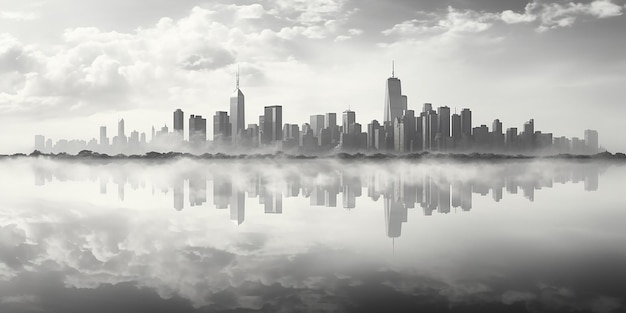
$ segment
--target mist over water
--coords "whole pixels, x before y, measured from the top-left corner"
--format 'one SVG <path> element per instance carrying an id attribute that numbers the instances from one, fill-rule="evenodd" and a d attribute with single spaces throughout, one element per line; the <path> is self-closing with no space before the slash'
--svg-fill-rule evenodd
<path id="1" fill-rule="evenodd" d="M 0 312 L 108 312 L 289 312 L 300 311 L 353 312 L 366 311 L 389 312 L 440 311 L 463 312 L 620 312 L 626 308 L 626 264 L 623 187 L 626 183 L 626 166 L 602 162 L 530 161 L 508 162 L 349 162 L 334 160 L 232 160 L 214 161 L 183 159 L 154 162 L 128 160 L 105 162 L 67 162 L 36 157 L 0 161 L 0 189 L 7 191 L 0 200 Z"/>

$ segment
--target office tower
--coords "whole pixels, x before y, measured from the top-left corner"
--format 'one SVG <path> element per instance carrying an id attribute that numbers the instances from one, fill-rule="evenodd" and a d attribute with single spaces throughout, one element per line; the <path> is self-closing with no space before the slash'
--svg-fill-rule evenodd
<path id="1" fill-rule="evenodd" d="M 585 143 L 584 141 L 577 137 L 573 137 L 571 140 L 571 152 L 574 154 L 581 154 L 585 152 Z"/>
<path id="2" fill-rule="evenodd" d="M 189 142 L 196 143 L 202 143 L 206 141 L 206 119 L 199 115 L 195 115 L 191 114 L 189 120 Z"/>
<path id="3" fill-rule="evenodd" d="M 492 128 L 492 134 L 491 132 L 492 140 L 492 148 L 496 151 L 501 151 L 504 149 L 505 145 L 505 136 L 503 132 L 502 124 L 499 119 L 497 119 L 493 121 Z"/>
<path id="4" fill-rule="evenodd" d="M 117 137 L 118 137 L 117 141 L 118 145 L 125 145 L 127 141 L 127 139 L 125 133 L 124 119 L 121 119 L 118 123 L 118 133 Z"/>
<path id="5" fill-rule="evenodd" d="M 432 111 L 432 104 L 430 103 L 424 103 L 423 106 L 422 112 L 427 112 Z"/>
<path id="6" fill-rule="evenodd" d="M 44 151 L 45 147 L 45 137 L 42 135 L 35 135 L 35 150 L 42 151 Z"/>
<path id="7" fill-rule="evenodd" d="M 441 134 L 443 138 L 447 138 L 450 137 L 450 108 L 446 106 L 445 106 L 437 108 L 439 133 Z"/>
<path id="8" fill-rule="evenodd" d="M 384 118 L 384 122 L 389 122 L 393 125 L 395 118 L 401 118 L 403 112 L 406 108 L 404 105 L 401 89 L 401 80 L 395 77 L 395 70 L 392 65 L 392 76 L 388 78 L 386 83 L 385 90 Z"/>
<path id="9" fill-rule="evenodd" d="M 138 145 L 139 143 L 139 133 L 135 130 L 131 132 L 131 135 L 129 139 L 129 144 Z"/>
<path id="10" fill-rule="evenodd" d="M 502 124 L 499 119 L 495 119 L 492 124 L 492 129 L 493 133 L 497 134 L 501 134 L 503 133 Z"/>
<path id="11" fill-rule="evenodd" d="M 214 142 L 219 143 L 223 143 L 229 140 L 231 128 L 230 119 L 227 112 L 223 111 L 217 111 L 213 118 L 213 138 Z"/>
<path id="12" fill-rule="evenodd" d="M 472 114 L 470 109 L 464 108 L 461 112 L 461 134 L 463 138 L 471 138 L 472 134 Z"/>
<path id="13" fill-rule="evenodd" d="M 461 131 L 461 117 L 460 115 L 456 113 L 452 115 L 451 120 L 452 136 L 455 140 L 459 140 L 462 136 Z"/>
<path id="14" fill-rule="evenodd" d="M 156 135 L 154 126 L 152 126 L 151 131 L 151 140 L 154 140 L 155 139 L 155 135 Z"/>
<path id="15" fill-rule="evenodd" d="M 340 134 L 339 133 L 339 128 L 337 124 L 337 118 L 336 113 L 326 113 L 325 116 L 324 124 L 326 128 L 330 129 L 331 142 L 334 143 L 338 142 Z"/>
<path id="16" fill-rule="evenodd" d="M 325 128 L 325 116 L 323 115 L 311 115 L 310 118 L 310 125 L 313 131 L 313 133 L 315 137 L 319 137 L 321 130 Z"/>
<path id="17" fill-rule="evenodd" d="M 489 131 L 488 127 L 485 125 L 480 125 L 482 126 L 473 128 L 473 134 L 474 148 L 479 150 L 484 151 L 489 149 L 490 140 Z"/>
<path id="18" fill-rule="evenodd" d="M 505 139 L 505 149 L 510 152 L 519 150 L 518 149 L 518 139 L 517 128 L 508 128 L 506 132 Z"/>
<path id="19" fill-rule="evenodd" d="M 351 125 L 355 124 L 356 121 L 355 112 L 350 110 L 347 110 L 343 112 L 343 121 L 342 126 L 344 135 L 349 133 L 349 129 Z"/>
<path id="20" fill-rule="evenodd" d="M 438 120 L 438 128 L 439 140 L 437 144 L 438 150 L 444 151 L 450 148 L 451 144 L 450 143 L 450 108 L 446 106 L 437 108 Z"/>
<path id="21" fill-rule="evenodd" d="M 264 119 L 263 128 L 264 144 L 270 144 L 282 140 L 282 106 L 275 105 L 273 106 L 266 106 L 264 110 Z"/>
<path id="22" fill-rule="evenodd" d="M 535 147 L 534 132 L 534 119 L 530 119 L 528 122 L 524 123 L 523 127 L 524 131 L 521 135 L 523 141 L 524 147 L 524 149 L 532 149 Z"/>
<path id="23" fill-rule="evenodd" d="M 553 134 L 551 133 L 543 133 L 540 131 L 536 131 L 534 135 L 535 139 L 535 147 L 539 150 L 544 153 L 551 153 L 552 151 L 553 139 Z"/>
<path id="24" fill-rule="evenodd" d="M 404 129 L 405 145 L 405 152 L 411 152 L 416 151 L 421 149 L 418 146 L 420 140 L 418 140 L 416 119 L 414 110 L 405 110 L 403 118 Z"/>
<path id="25" fill-rule="evenodd" d="M 122 119 L 118 121 L 118 136 L 121 137 L 125 137 L 124 120 L 125 119 Z"/>
<path id="26" fill-rule="evenodd" d="M 231 129 L 230 133 L 233 143 L 238 143 L 241 139 L 242 133 L 244 132 L 246 127 L 245 120 L 245 99 L 243 94 L 239 87 L 239 70 L 236 75 L 236 88 L 230 98 L 230 117 Z"/>
<path id="27" fill-rule="evenodd" d="M 173 114 L 173 125 L 174 133 L 182 140 L 184 136 L 184 114 L 182 110 L 181 109 L 177 109 Z"/>
<path id="28" fill-rule="evenodd" d="M 109 143 L 109 141 L 107 137 L 107 130 L 106 126 L 101 126 L 100 129 L 100 141 L 99 141 L 101 146 L 107 146 Z"/>
<path id="29" fill-rule="evenodd" d="M 144 132 L 143 131 L 140 135 L 140 143 L 145 145 L 147 141 L 146 140 L 146 133 Z"/>
<path id="30" fill-rule="evenodd" d="M 438 127 L 438 119 L 439 121 L 438 115 L 435 111 L 431 110 L 430 111 L 422 112 L 421 116 L 422 120 L 422 126 L 423 130 L 421 136 L 422 134 L 422 145 L 424 150 L 435 150 L 436 148 L 435 138 L 437 137 Z"/>
<path id="31" fill-rule="evenodd" d="M 373 120 L 372 122 L 368 124 L 368 128 L 367 135 L 368 141 L 367 148 L 371 150 L 376 150 L 379 145 L 376 144 L 379 137 L 379 130 L 382 128 L 377 120 Z"/>
<path id="32" fill-rule="evenodd" d="M 584 136 L 585 144 L 587 148 L 589 153 L 597 153 L 599 148 L 598 136 L 598 132 L 595 130 L 585 130 L 584 132 Z"/>
<path id="33" fill-rule="evenodd" d="M 406 152 L 405 141 L 405 126 L 402 118 L 396 118 L 394 121 L 394 151 L 400 153 Z"/>

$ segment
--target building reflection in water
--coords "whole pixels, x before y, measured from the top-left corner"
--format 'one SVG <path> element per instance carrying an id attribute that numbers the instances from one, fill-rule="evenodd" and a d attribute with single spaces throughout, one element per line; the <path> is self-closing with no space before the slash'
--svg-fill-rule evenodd
<path id="1" fill-rule="evenodd" d="M 431 168 L 417 164 L 408 164 L 404 167 L 374 166 L 362 167 L 350 164 L 316 168 L 319 164 L 311 161 L 311 168 L 280 174 L 281 168 L 256 170 L 254 166 L 235 175 L 227 169 L 218 172 L 202 171 L 186 171 L 177 173 L 171 178 L 151 184 L 154 191 L 159 188 L 164 194 L 172 189 L 174 210 L 182 211 L 185 207 L 185 193 L 190 207 L 206 206 L 208 186 L 212 185 L 213 206 L 217 209 L 230 210 L 230 220 L 238 226 L 245 221 L 246 198 L 257 199 L 266 214 L 283 214 L 283 198 L 300 197 L 309 199 L 310 206 L 338 207 L 338 196 L 341 195 L 342 207 L 349 210 L 357 208 L 357 199 L 363 196 L 364 188 L 368 197 L 374 201 L 383 203 L 386 234 L 390 238 L 401 237 L 402 224 L 407 222 L 409 209 L 420 208 L 425 216 L 436 214 L 447 214 L 454 210 L 471 211 L 473 194 L 490 195 L 497 202 L 503 199 L 504 193 L 517 195 L 519 190 L 529 201 L 534 201 L 535 191 L 544 188 L 552 188 L 553 184 L 582 183 L 586 191 L 598 190 L 600 172 L 605 172 L 609 165 L 600 163 L 564 162 L 556 170 L 544 171 L 532 163 L 505 163 L 492 165 L 489 171 L 477 171 L 470 175 L 459 175 L 453 170 L 443 170 L 443 166 Z M 103 171 L 90 178 L 99 180 L 99 194 L 110 193 L 109 183 L 116 185 L 118 199 L 124 202 L 126 185 L 133 190 L 146 187 L 145 179 L 131 175 L 127 170 Z M 42 186 L 54 179 L 60 181 L 89 179 L 89 177 L 75 177 L 61 168 L 51 169 L 35 167 L 35 185 Z M 469 165 L 455 164 L 458 169 Z M 115 163 L 106 165 L 115 167 Z"/>

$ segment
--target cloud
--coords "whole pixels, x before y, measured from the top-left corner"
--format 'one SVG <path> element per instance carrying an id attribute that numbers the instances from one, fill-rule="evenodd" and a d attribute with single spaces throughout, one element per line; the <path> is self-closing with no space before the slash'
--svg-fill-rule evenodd
<path id="1" fill-rule="evenodd" d="M 411 36 L 428 33 L 438 34 L 451 32 L 462 33 L 478 33 L 486 31 L 499 21 L 505 24 L 526 24 L 538 22 L 537 31 L 542 32 L 556 28 L 572 26 L 580 16 L 589 16 L 602 19 L 622 15 L 623 7 L 608 0 L 595 0 L 590 3 L 578 3 L 570 2 L 566 4 L 554 3 L 541 3 L 536 1 L 528 3 L 525 7 L 524 12 L 520 13 L 509 10 L 494 13 L 488 12 L 480 12 L 469 9 L 465 10 L 459 10 L 449 5 L 445 13 L 426 14 L 420 11 L 424 18 L 408 20 L 397 24 L 390 28 L 382 31 L 383 35 Z"/>
<path id="2" fill-rule="evenodd" d="M 523 13 L 517 13 L 510 10 L 503 11 L 501 14 L 502 21 L 508 24 L 527 23 L 538 21 L 537 32 L 543 32 L 552 29 L 572 26 L 579 17 L 588 16 L 603 19 L 622 15 L 623 7 L 615 3 L 611 0 L 595 0 L 589 3 L 577 3 L 571 2 L 563 4 L 557 3 L 543 3 L 536 1 L 527 4 Z"/>

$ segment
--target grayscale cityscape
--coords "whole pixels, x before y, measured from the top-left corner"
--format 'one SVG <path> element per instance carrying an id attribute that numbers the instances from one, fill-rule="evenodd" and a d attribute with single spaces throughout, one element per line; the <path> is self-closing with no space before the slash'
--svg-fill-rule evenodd
<path id="1" fill-rule="evenodd" d="M 626 122 L 626 0 L 0 0 L 0 313 L 416 313 L 626 313 Z"/>
<path id="2" fill-rule="evenodd" d="M 197 114 L 190 114 L 186 120 L 183 109 L 174 110 L 170 129 L 165 122 L 163 127 L 152 127 L 149 139 L 145 132 L 131 131 L 129 137 L 126 132 L 124 119 L 119 119 L 116 135 L 109 138 L 106 125 L 99 128 L 99 137 L 88 141 L 61 139 L 55 142 L 43 135 L 35 135 L 35 150 L 45 153 L 77 153 L 84 150 L 107 154 L 143 154 L 151 151 L 204 153 L 209 151 L 216 152 L 239 153 L 259 151 L 279 151 L 310 154 L 330 153 L 339 151 L 352 152 L 412 153 L 426 151 L 467 153 L 472 152 L 540 155 L 559 154 L 594 154 L 600 152 L 597 130 L 584 130 L 584 137 L 567 138 L 536 130 L 534 119 L 530 119 L 520 128 L 515 127 L 503 128 L 503 122 L 496 118 L 490 127 L 486 125 L 474 126 L 472 122 L 472 110 L 464 107 L 458 112 L 447 106 L 434 107 L 432 103 L 424 103 L 419 111 L 409 108 L 408 96 L 402 93 L 401 80 L 395 76 L 395 69 L 392 65 L 392 73 L 385 83 L 384 117 L 383 121 L 373 120 L 365 127 L 356 120 L 356 112 L 348 109 L 342 112 L 339 125 L 336 112 L 311 115 L 308 123 L 298 124 L 283 123 L 283 105 L 265 106 L 256 123 L 246 124 L 245 96 L 240 87 L 239 73 L 236 74 L 236 86 L 230 98 L 230 111 L 216 111 L 212 118 L 213 140 L 207 139 L 207 118 Z"/>

